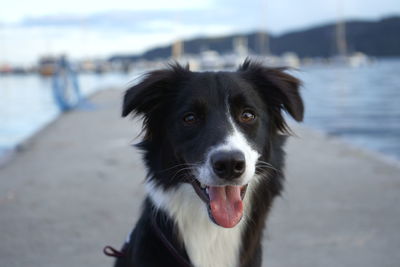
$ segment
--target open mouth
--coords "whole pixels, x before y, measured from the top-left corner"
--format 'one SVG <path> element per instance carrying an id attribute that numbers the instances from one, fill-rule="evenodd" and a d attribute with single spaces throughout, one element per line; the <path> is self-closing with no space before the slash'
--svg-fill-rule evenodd
<path id="1" fill-rule="evenodd" d="M 243 215 L 243 200 L 246 193 L 247 185 L 239 186 L 230 185 L 222 186 L 212 186 L 201 184 L 197 179 L 193 179 L 191 183 L 195 191 L 200 198 L 207 204 L 208 210 L 209 215 L 212 221 L 218 225 L 227 228 L 231 228 L 239 223 Z"/>

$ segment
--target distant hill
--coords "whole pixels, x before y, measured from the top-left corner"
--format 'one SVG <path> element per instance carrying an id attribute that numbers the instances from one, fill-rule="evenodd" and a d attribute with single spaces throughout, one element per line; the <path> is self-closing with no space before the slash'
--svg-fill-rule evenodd
<path id="1" fill-rule="evenodd" d="M 362 52 L 370 56 L 383 57 L 391 57 L 400 56 L 400 16 L 393 16 L 376 21 L 364 20 L 352 20 L 346 21 L 346 34 L 348 49 L 349 53 L 356 52 Z M 295 52 L 300 58 L 309 57 L 330 57 L 337 54 L 336 43 L 335 39 L 336 35 L 336 23 L 328 24 L 307 29 L 287 33 L 280 35 L 269 35 L 269 40 L 271 53 L 275 55 L 280 55 L 285 52 Z M 190 54 L 196 54 L 205 50 L 214 50 L 222 54 L 233 51 L 233 40 L 239 36 L 247 38 L 249 50 L 256 53 L 260 51 L 258 39 L 259 32 L 252 33 L 231 35 L 222 37 L 198 38 L 184 41 L 184 52 Z M 143 59 L 153 60 L 159 58 L 168 58 L 171 54 L 171 45 L 163 47 L 160 47 L 149 50 L 142 54 L 138 55 L 117 55 L 110 58 L 111 60 L 120 59 L 128 59 L 132 60 Z"/>

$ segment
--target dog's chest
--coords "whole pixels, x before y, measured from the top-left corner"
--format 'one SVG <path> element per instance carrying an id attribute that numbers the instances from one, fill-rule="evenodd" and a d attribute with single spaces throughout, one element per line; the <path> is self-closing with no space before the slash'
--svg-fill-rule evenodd
<path id="1" fill-rule="evenodd" d="M 220 227 L 211 222 L 208 215 L 206 207 L 202 201 L 193 195 L 193 189 L 188 185 L 182 185 L 178 188 L 170 192 L 166 192 L 161 190 L 154 190 L 154 187 L 149 190 L 150 195 L 155 205 L 167 211 L 177 224 L 179 228 L 180 237 L 183 241 L 190 260 L 195 267 L 235 267 L 239 265 L 240 248 L 242 241 L 242 234 L 245 224 L 244 218 L 236 227 L 228 229 Z"/>
<path id="2" fill-rule="evenodd" d="M 217 226 L 210 222 L 209 218 L 203 218 L 196 213 L 194 209 L 192 212 L 188 213 L 184 216 L 186 218 L 179 217 L 178 224 L 183 241 L 188 254 L 194 266 L 199 267 L 233 267 L 238 266 L 241 240 L 241 225 L 231 229 L 225 229 Z"/>

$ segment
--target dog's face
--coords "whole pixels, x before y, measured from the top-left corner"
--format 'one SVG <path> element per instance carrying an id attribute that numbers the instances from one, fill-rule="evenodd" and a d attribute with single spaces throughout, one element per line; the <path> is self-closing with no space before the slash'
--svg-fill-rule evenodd
<path id="1" fill-rule="evenodd" d="M 139 146 L 145 151 L 145 160 L 149 169 L 149 179 L 154 179 L 160 187 L 168 188 L 181 183 L 190 183 L 199 198 L 203 200 L 207 206 L 211 220 L 222 227 L 234 227 L 240 220 L 243 214 L 243 199 L 248 185 L 257 177 L 256 173 L 268 168 L 268 158 L 270 142 L 277 133 L 285 130 L 285 123 L 282 117 L 282 109 L 284 109 L 297 120 L 301 120 L 303 115 L 303 105 L 298 91 L 299 81 L 279 69 L 270 69 L 246 61 L 237 72 L 212 72 L 198 73 L 176 66 L 170 69 L 152 72 L 142 82 L 128 90 L 125 96 L 123 114 L 125 116 L 133 111 L 144 116 L 145 138 Z"/>

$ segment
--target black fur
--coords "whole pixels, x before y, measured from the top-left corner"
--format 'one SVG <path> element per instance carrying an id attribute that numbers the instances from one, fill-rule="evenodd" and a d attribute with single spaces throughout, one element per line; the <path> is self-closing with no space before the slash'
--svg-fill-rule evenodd
<path id="1" fill-rule="evenodd" d="M 285 69 L 264 67 L 260 64 L 248 60 L 235 72 L 193 72 L 176 64 L 167 69 L 150 72 L 140 83 L 127 90 L 124 100 L 122 116 L 126 116 L 132 113 L 143 117 L 144 138 L 137 146 L 144 152 L 144 159 L 148 172 L 147 178 L 153 181 L 164 190 L 187 182 L 192 175 L 189 170 L 178 174 L 175 165 L 200 162 L 207 149 L 221 141 L 231 126 L 221 108 L 228 98 L 231 115 L 234 119 L 247 107 L 251 107 L 257 115 L 257 120 L 250 124 L 237 124 L 252 146 L 261 155 L 260 160 L 272 164 L 275 170 L 267 170 L 258 164 L 256 170 L 263 178 L 252 197 L 250 211 L 251 219 L 246 228 L 242 240 L 240 258 L 240 267 L 261 266 L 261 238 L 266 219 L 274 198 L 279 195 L 283 187 L 284 143 L 289 130 L 283 116 L 283 110 L 299 122 L 303 119 L 304 107 L 299 91 L 300 81 L 285 72 Z M 190 262 L 185 250 L 185 244 L 180 240 L 178 230 L 172 218 L 162 211 L 156 211 L 151 199 L 145 198 L 141 216 L 127 244 L 123 248 L 127 256 L 118 260 L 115 266 L 184 266 L 166 247 L 152 225 L 156 224 L 183 259 Z M 194 125 L 184 125 L 181 118 L 190 110 L 198 117 Z M 193 198 L 198 197 L 193 190 Z"/>

